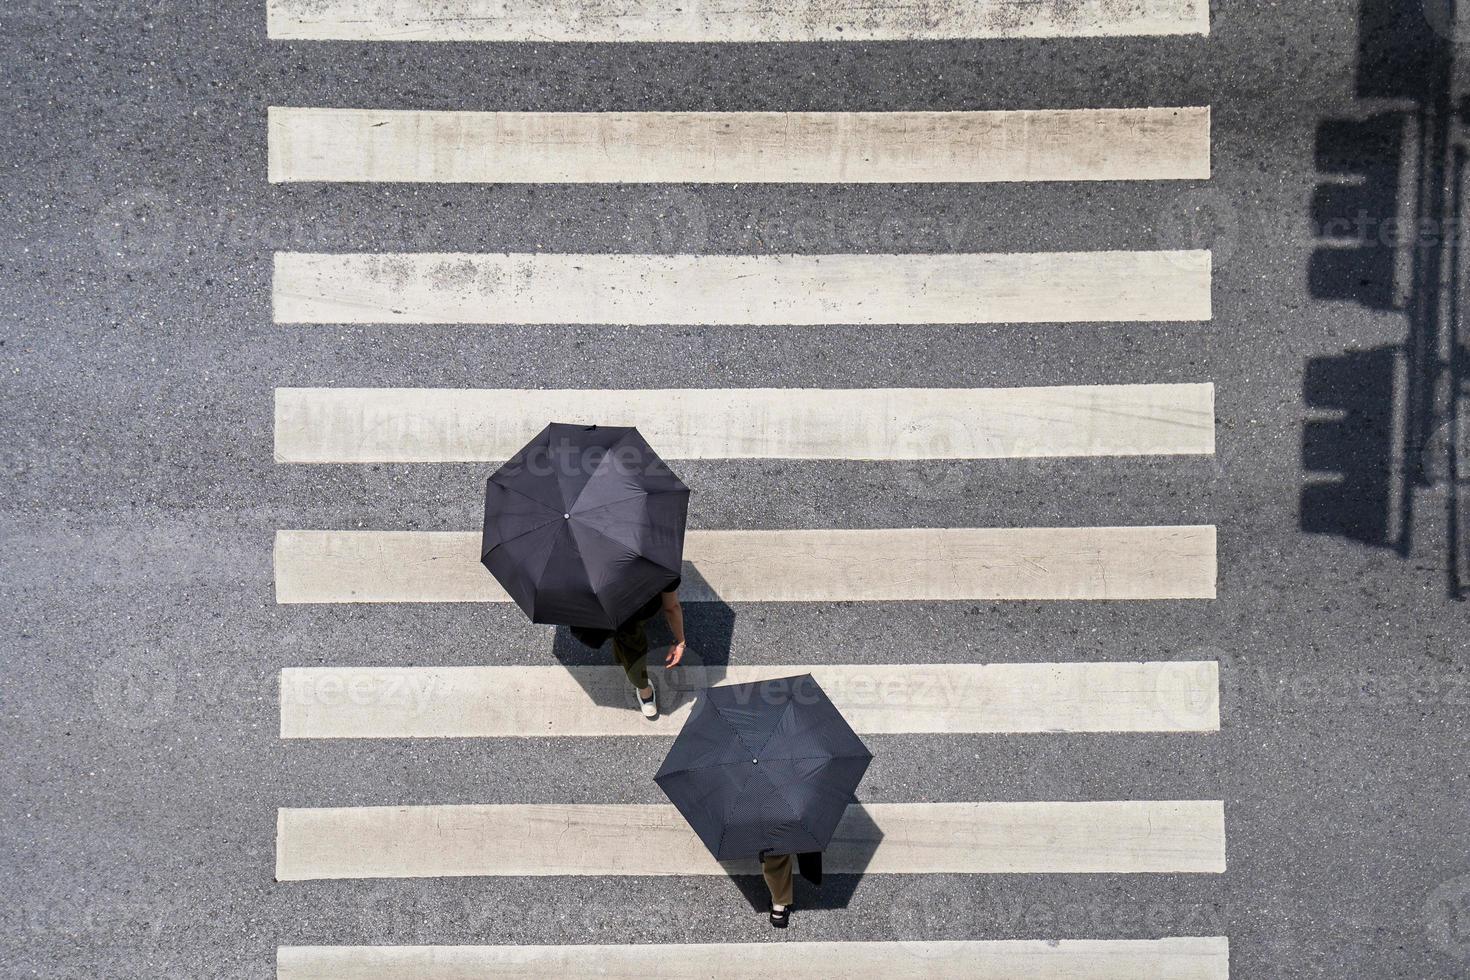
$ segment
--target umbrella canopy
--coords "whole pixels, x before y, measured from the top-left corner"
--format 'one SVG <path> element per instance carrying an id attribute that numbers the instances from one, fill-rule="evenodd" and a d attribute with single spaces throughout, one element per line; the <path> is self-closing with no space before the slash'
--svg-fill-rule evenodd
<path id="1" fill-rule="evenodd" d="M 552 424 L 487 480 L 481 561 L 534 622 L 613 630 L 680 576 L 689 491 L 634 428 Z"/>
<path id="2" fill-rule="evenodd" d="M 723 860 L 756 856 L 764 852 L 787 854 L 825 850 L 873 757 L 810 674 L 767 681 L 710 688 L 704 692 L 654 779 L 717 859 Z"/>

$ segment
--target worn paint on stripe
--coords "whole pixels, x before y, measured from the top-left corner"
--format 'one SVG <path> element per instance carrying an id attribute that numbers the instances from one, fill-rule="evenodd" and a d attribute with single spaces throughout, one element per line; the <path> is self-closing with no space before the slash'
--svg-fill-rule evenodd
<path id="1" fill-rule="evenodd" d="M 749 980 L 754 977 L 873 980 L 1090 980 L 1229 980 L 1229 944 L 1225 937 L 1184 937 L 1147 940 L 1041 940 L 739 943 L 711 944 L 428 946 L 392 947 L 280 947 L 277 952 L 277 980 L 461 980 L 495 977 L 558 980 L 642 980 Z"/>
<path id="2" fill-rule="evenodd" d="M 838 183 L 1201 180 L 1211 176 L 1210 108 L 1206 107 L 939 112 L 487 112 L 273 107 L 269 113 L 269 173 L 271 181 L 490 183 Z"/>
<path id="3" fill-rule="evenodd" d="M 282 388 L 275 391 L 275 460 L 281 463 L 447 462 L 506 460 L 516 453 L 550 421 L 636 426 L 665 459 L 774 458 L 892 460 L 1208 454 L 1214 453 L 1214 388 L 1208 383 L 980 389 L 761 389 L 527 390 Z"/>
<path id="4" fill-rule="evenodd" d="M 683 43 L 919 40 L 1207 35 L 1210 29 L 1208 0 L 1049 0 L 1045 3 L 1017 3 L 1013 0 L 920 0 L 878 5 L 864 0 L 793 0 L 773 5 L 767 0 L 724 0 L 718 4 L 672 0 L 632 0 L 615 4 L 600 0 L 459 0 L 449 5 L 440 0 L 267 0 L 268 37 L 283 40 L 423 41 L 428 42 L 676 42 Z"/>
<path id="5" fill-rule="evenodd" d="M 790 325 L 1181 321 L 1203 321 L 1211 318 L 1211 257 L 1208 251 L 1114 252 L 1079 253 L 842 255 L 406 254 L 338 254 L 276 253 L 274 271 L 274 317 L 280 323 L 628 324 Z"/>
<path id="6" fill-rule="evenodd" d="M 1214 662 L 843 665 L 833 666 L 712 666 L 699 663 L 696 649 L 685 666 L 649 675 L 660 689 L 660 716 L 654 724 L 632 709 L 631 688 L 617 667 L 362 667 L 285 669 L 280 675 L 280 729 L 283 738 L 524 737 L 555 736 L 672 736 L 682 727 L 693 702 L 703 688 L 811 673 L 858 733 L 1214 732 L 1219 727 L 1217 666 Z"/>
<path id="7" fill-rule="evenodd" d="M 582 875 L 697 875 L 757 872 L 755 861 L 716 862 L 673 805 L 583 804 L 513 804 L 295 809 L 278 810 L 276 879 Z M 1111 801 L 1107 802 L 994 802 L 855 804 L 849 807 L 823 859 L 828 872 L 917 874 L 1216 873 L 1225 871 L 1224 805 L 1217 801 Z"/>
<path id="8" fill-rule="evenodd" d="M 1214 599 L 1216 575 L 1216 538 L 1213 526 L 1168 527 L 821 530 L 691 530 L 686 539 L 683 597 L 690 601 L 760 602 L 857 601 Z M 311 530 L 278 530 L 274 558 L 277 601 L 287 603 L 436 602 L 506 602 L 510 599 L 479 562 L 480 533 Z"/>

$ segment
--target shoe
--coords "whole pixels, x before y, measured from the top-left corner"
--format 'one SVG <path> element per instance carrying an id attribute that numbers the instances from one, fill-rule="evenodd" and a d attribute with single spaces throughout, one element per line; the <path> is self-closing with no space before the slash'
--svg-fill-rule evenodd
<path id="1" fill-rule="evenodd" d="M 780 929 L 784 929 L 788 926 L 792 906 L 788 905 L 779 911 L 775 910 L 774 903 L 768 906 L 770 922 L 773 927 Z"/>
<path id="2" fill-rule="evenodd" d="M 657 695 L 657 689 L 650 683 L 651 696 L 645 701 L 640 692 L 635 688 L 635 694 L 638 699 L 640 708 L 645 718 L 652 720 L 658 718 Z"/>

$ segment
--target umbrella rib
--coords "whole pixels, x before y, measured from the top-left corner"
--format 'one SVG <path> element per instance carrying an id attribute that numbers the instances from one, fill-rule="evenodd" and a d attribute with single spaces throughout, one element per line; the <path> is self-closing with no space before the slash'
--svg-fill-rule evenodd
<path id="1" fill-rule="evenodd" d="M 546 509 L 556 513 L 556 509 L 541 500 L 531 496 L 513 486 L 507 484 L 496 480 L 492 477 L 489 482 L 493 482 L 497 486 L 509 493 L 513 493 Z"/>
<path id="2" fill-rule="evenodd" d="M 766 779 L 768 783 L 796 817 L 797 821 L 812 840 L 817 842 L 817 836 L 807 824 L 799 808 L 792 804 L 791 800 L 786 796 L 777 782 L 767 776 Z"/>
<path id="3" fill-rule="evenodd" d="M 619 503 L 641 496 L 650 496 L 647 492 L 642 490 L 638 490 L 624 497 L 613 500 L 607 501 L 601 504 L 583 509 L 579 509 L 574 502 L 571 506 L 571 512 L 579 516 L 596 513 L 597 511 L 605 509 Z"/>
<path id="4" fill-rule="evenodd" d="M 640 488 L 624 497 L 602 503 L 579 511 L 573 504 L 573 512 L 579 514 L 589 514 L 639 496 L 651 497 L 665 494 L 687 492 L 687 490 L 682 491 L 676 490 L 648 490 L 644 488 Z"/>
<path id="5" fill-rule="evenodd" d="M 584 522 L 578 522 L 574 531 L 573 535 L 581 531 L 586 531 L 600 536 L 624 549 L 630 549 L 628 544 L 610 536 Z M 656 567 L 668 570 L 666 566 L 653 561 L 640 553 L 635 553 L 638 559 Z M 593 593 L 597 599 L 598 605 L 612 618 L 612 612 L 603 604 L 601 596 L 594 586 Z"/>
<path id="6" fill-rule="evenodd" d="M 577 526 L 597 534 L 623 548 L 632 548 L 629 544 L 614 537 L 583 521 L 579 521 Z M 671 572 L 676 575 L 680 574 L 680 569 L 671 569 L 666 565 L 656 561 L 644 555 L 639 551 L 638 558 Z M 576 516 L 580 518 L 585 514 L 591 513 L 600 508 L 593 508 L 589 511 L 579 512 Z M 626 500 L 631 498 L 622 498 Z"/>
<path id="7" fill-rule="evenodd" d="M 746 780 L 742 782 L 738 790 L 732 794 L 731 801 L 721 820 L 721 833 L 716 849 L 716 858 L 723 849 L 723 844 L 729 830 L 731 814 L 738 803 L 755 773 L 751 772 L 747 776 Z"/>
<path id="8" fill-rule="evenodd" d="M 737 761 L 714 763 L 702 763 L 696 766 L 688 766 L 681 768 L 667 771 L 661 775 L 669 776 L 706 770 L 710 769 L 721 768 L 748 764 L 743 760 L 735 760 Z"/>
<path id="9" fill-rule="evenodd" d="M 805 822 L 799 811 L 784 794 L 773 780 L 761 773 L 768 784 L 787 806 L 803 829 L 814 842 L 817 837 Z M 792 709 L 793 702 L 788 700 L 784 707 L 781 715 L 761 746 L 761 750 L 769 743 L 780 723 Z M 741 736 L 739 732 L 716 706 L 716 714 L 725 722 L 742 746 L 749 749 L 749 745 Z M 731 811 L 744 792 L 751 778 L 757 773 L 753 770 L 732 800 Z M 720 844 L 721 850 L 729 824 L 729 811 L 727 811 L 721 833 Z M 759 750 L 752 750 L 754 755 L 759 756 Z"/>
<path id="10" fill-rule="evenodd" d="M 614 458 L 616 450 L 626 444 L 633 434 L 629 432 L 623 434 L 617 441 L 611 445 L 598 462 L 597 466 L 593 472 L 588 474 L 589 478 L 578 491 L 576 499 L 566 501 L 567 511 L 573 510 L 581 496 L 586 490 L 597 478 L 599 474 L 604 472 L 609 463 L 608 461 Z"/>
<path id="11" fill-rule="evenodd" d="M 552 518 L 545 521 L 533 527 L 507 538 L 500 539 L 491 550 L 498 548 L 506 544 L 516 541 L 525 536 L 534 533 L 539 530 L 548 526 L 556 523 L 556 519 Z M 486 552 L 482 554 L 482 560 L 487 553 Z"/>
<path id="12" fill-rule="evenodd" d="M 715 850 L 716 856 L 723 850 L 723 844 L 729 830 L 730 816 L 749 782 L 752 772 L 733 795 L 731 801 L 721 819 L 721 834 Z M 718 705 L 711 703 L 714 713 L 726 726 L 739 744 L 748 752 L 752 751 L 740 733 L 724 714 L 719 709 Z"/>
<path id="13" fill-rule="evenodd" d="M 767 735 L 766 739 L 760 747 L 762 751 L 774 736 L 777 729 L 785 718 L 792 710 L 794 702 L 788 699 L 780 716 L 776 719 L 776 724 Z"/>
<path id="14" fill-rule="evenodd" d="M 787 806 L 802 828 L 815 843 L 817 836 L 807 824 L 799 808 L 793 804 L 789 798 L 785 795 L 778 783 L 763 772 L 761 774 L 773 791 Z"/>
<path id="15" fill-rule="evenodd" d="M 757 754 L 744 739 L 739 731 L 722 712 L 718 704 L 712 702 L 711 706 L 714 710 L 714 714 L 729 728 L 730 732 L 746 751 L 753 754 Z"/>

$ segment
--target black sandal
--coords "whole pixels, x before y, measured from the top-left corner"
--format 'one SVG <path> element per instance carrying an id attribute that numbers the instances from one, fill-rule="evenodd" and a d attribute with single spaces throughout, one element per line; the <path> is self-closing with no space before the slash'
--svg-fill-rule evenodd
<path id="1" fill-rule="evenodd" d="M 788 928 L 789 920 L 792 906 L 788 905 L 778 912 L 774 907 L 774 902 L 768 906 L 770 922 L 773 927 L 780 929 Z"/>

